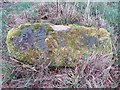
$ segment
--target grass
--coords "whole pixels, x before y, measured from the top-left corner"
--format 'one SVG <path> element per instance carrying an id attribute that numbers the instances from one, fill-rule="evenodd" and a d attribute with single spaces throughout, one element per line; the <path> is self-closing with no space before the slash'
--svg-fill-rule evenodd
<path id="1" fill-rule="evenodd" d="M 118 3 L 90 3 L 90 12 L 86 12 L 90 15 L 87 19 L 85 14 L 86 4 L 88 4 L 83 2 L 73 3 L 42 3 L 38 3 L 18 2 L 16 3 L 5 3 L 3 8 L 2 19 L 2 37 L 0 41 L 4 41 L 3 42 L 1 46 L 3 46 L 1 53 L 3 53 L 4 58 L 7 57 L 7 59 L 3 62 L 1 66 L 2 68 L 2 87 L 5 88 L 19 88 L 23 87 L 42 88 L 64 88 L 62 87 L 69 88 L 104 88 L 108 87 L 108 88 L 112 87 L 113 88 L 118 86 L 119 79 L 118 78 L 119 74 L 118 73 L 118 67 L 116 63 L 114 63 L 118 61 L 117 54 L 118 49 L 116 45 L 117 39 L 116 33 L 113 33 L 118 29 L 116 29 L 118 21 L 117 17 L 118 13 Z M 113 39 L 113 51 L 115 56 L 114 56 L 113 60 L 109 60 L 109 55 L 106 55 L 94 53 L 90 53 L 90 55 L 86 56 L 80 60 L 80 62 L 75 67 L 71 68 L 48 68 L 48 66 L 39 62 L 40 63 L 37 62 L 33 65 L 26 65 L 12 58 L 8 58 L 6 52 L 7 50 L 5 45 L 5 41 L 6 35 L 9 29 L 11 29 L 11 28 L 27 22 L 34 23 L 41 22 L 45 22 L 46 20 L 50 23 L 57 24 L 77 24 L 87 26 L 94 26 L 98 28 L 102 27 L 105 28 L 111 32 L 111 35 Z M 41 55 L 40 59 L 44 60 Z"/>

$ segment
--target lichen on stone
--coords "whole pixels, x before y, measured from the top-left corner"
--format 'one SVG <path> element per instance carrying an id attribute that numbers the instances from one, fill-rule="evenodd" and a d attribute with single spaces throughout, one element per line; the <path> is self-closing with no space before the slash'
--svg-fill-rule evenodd
<path id="1" fill-rule="evenodd" d="M 14 28 L 8 31 L 8 36 L 7 34 L 6 42 L 9 54 L 10 54 L 10 56 L 14 57 L 18 60 L 27 64 L 33 64 L 35 59 L 39 58 L 40 54 L 41 54 L 41 50 L 43 49 L 43 46 L 42 49 L 41 48 L 39 45 L 39 43 L 43 43 L 44 46 L 45 44 L 44 45 L 44 40 L 47 36 L 45 35 L 44 37 L 43 34 L 45 34 L 45 31 L 41 31 L 43 30 L 39 27 L 36 28 L 35 26 L 39 25 L 37 24 L 33 24 L 35 25 L 30 24 L 26 23 L 28 24 L 24 24 L 17 27 L 19 28 Z M 38 30 L 33 31 L 33 29 L 37 28 L 36 29 Z"/>
<path id="2" fill-rule="evenodd" d="M 109 37 L 110 35 L 106 29 L 102 28 L 101 27 L 98 31 L 98 36 L 99 34 L 100 38 L 105 37 Z"/>
<path id="3" fill-rule="evenodd" d="M 46 24 L 46 29 L 49 31 L 54 31 L 52 27 L 51 28 L 50 24 Z"/>
<path id="4" fill-rule="evenodd" d="M 7 41 L 6 42 L 8 46 L 8 50 L 11 54 L 15 49 L 15 46 L 14 48 L 12 41 L 15 36 L 20 36 L 20 34 L 21 34 L 19 29 L 18 28 L 15 28 L 11 29 L 8 33 L 7 38 L 6 36 Z"/>
<path id="5" fill-rule="evenodd" d="M 38 28 L 42 27 L 42 24 L 40 23 L 34 23 L 33 26 L 33 31 L 38 29 Z"/>
<path id="6" fill-rule="evenodd" d="M 57 37 L 53 39 L 51 35 L 51 37 L 52 41 L 48 40 L 49 38 L 45 39 L 51 42 L 54 41 L 56 41 L 58 45 L 58 49 L 57 46 L 55 49 L 51 49 L 52 51 L 52 55 L 51 60 L 53 60 L 53 64 L 50 65 L 54 66 L 65 66 L 65 65 L 69 67 L 75 66 L 78 61 L 79 61 L 82 56 L 83 58 L 85 54 L 86 56 L 89 52 L 94 51 L 97 53 L 101 53 L 101 52 L 105 54 L 108 53 L 112 52 L 112 48 L 111 39 L 109 35 L 109 32 L 105 29 L 101 28 L 98 30 L 97 28 L 93 27 L 88 27 L 76 25 L 69 25 L 71 29 L 69 30 L 64 31 L 60 30 L 59 31 L 55 33 L 53 33 L 57 35 Z M 47 44 L 46 42 L 47 46 L 49 46 L 48 42 Z M 50 48 L 51 47 L 47 48 L 50 49 Z"/>
<path id="7" fill-rule="evenodd" d="M 20 30 L 26 28 L 24 27 L 28 27 L 32 25 L 30 23 L 26 23 L 24 24 L 23 24 L 18 27 Z"/>

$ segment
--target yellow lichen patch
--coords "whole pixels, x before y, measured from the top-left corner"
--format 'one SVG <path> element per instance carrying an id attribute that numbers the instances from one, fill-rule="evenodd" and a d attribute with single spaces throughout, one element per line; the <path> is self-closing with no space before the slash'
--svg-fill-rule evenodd
<path id="1" fill-rule="evenodd" d="M 15 36 L 19 36 L 20 34 L 20 30 L 18 28 L 14 28 L 10 30 L 9 29 L 8 34 L 6 38 L 6 42 L 8 50 L 9 53 L 13 53 L 14 49 L 15 51 L 15 46 L 14 48 L 12 41 Z"/>
<path id="2" fill-rule="evenodd" d="M 12 46 L 14 45 L 10 43 L 9 45 L 8 43 L 10 42 L 7 42 L 8 47 L 7 46 L 8 51 L 10 54 L 14 52 L 15 50 L 14 46 Z"/>
<path id="3" fill-rule="evenodd" d="M 39 58 L 39 53 L 41 52 L 34 50 L 29 50 L 25 51 L 25 52 L 21 54 L 21 58 L 20 61 L 22 58 L 22 62 L 26 63 L 27 64 L 33 64 L 35 61 L 35 59 Z"/>
<path id="4" fill-rule="evenodd" d="M 97 31 L 99 31 L 95 28 L 93 27 L 92 26 L 87 34 L 91 36 L 97 36 Z"/>
<path id="5" fill-rule="evenodd" d="M 28 27 L 32 25 L 30 23 L 26 23 L 24 24 L 23 24 L 18 27 L 20 30 L 26 28 L 24 27 Z"/>
<path id="6" fill-rule="evenodd" d="M 50 34 L 53 38 L 54 39 L 58 38 L 57 37 L 57 33 L 53 31 L 53 32 L 50 33 Z"/>
<path id="7" fill-rule="evenodd" d="M 86 34 L 90 33 L 90 27 L 80 26 L 79 31 L 81 35 L 83 33 Z"/>
<path id="8" fill-rule="evenodd" d="M 21 38 L 18 36 L 21 36 L 21 29 L 22 29 L 31 25 L 32 24 L 27 23 L 25 24 L 18 27 L 20 28 L 14 28 L 8 31 L 8 33 L 6 39 L 7 48 L 10 56 L 13 57 L 14 57 L 18 60 L 24 63 L 29 64 L 33 64 L 34 63 L 34 59 L 39 58 L 40 53 L 41 51 L 37 49 L 39 48 L 33 48 L 35 49 L 29 48 L 29 50 L 27 49 L 23 52 L 20 51 L 20 45 L 19 47 L 20 43 L 16 46 L 18 47 L 15 47 L 14 43 L 13 45 L 13 39 L 17 37 L 16 36 L 19 38 Z M 21 40 L 24 38 L 20 37 L 22 38 L 17 40 Z M 23 43 L 21 41 L 19 42 Z M 15 44 L 17 43 L 16 41 Z"/>
<path id="9" fill-rule="evenodd" d="M 51 57 L 51 61 L 52 59 L 54 63 L 51 64 L 51 66 L 56 66 L 57 67 L 61 66 L 72 67 L 80 60 L 80 52 L 77 52 L 79 51 L 72 49 L 74 48 L 68 47 L 63 47 L 61 48 L 60 48 L 53 50 L 53 54 L 52 52 L 53 56 Z"/>
<path id="10" fill-rule="evenodd" d="M 52 50 L 58 47 L 57 41 L 51 36 L 49 36 L 49 37 L 45 39 L 45 42 L 48 47 L 49 50 Z"/>
<path id="11" fill-rule="evenodd" d="M 54 31 L 52 27 L 48 24 L 46 24 L 46 29 L 49 31 Z"/>
<path id="12" fill-rule="evenodd" d="M 15 36 L 19 36 L 21 34 L 19 29 L 18 28 L 14 28 L 8 31 L 7 39 L 10 39 L 14 37 Z"/>
<path id="13" fill-rule="evenodd" d="M 79 30 L 81 26 L 75 24 L 71 24 L 69 25 L 72 30 Z"/>
<path id="14" fill-rule="evenodd" d="M 109 32 L 105 29 L 104 28 L 100 28 L 98 31 L 98 35 L 101 37 L 105 37 L 110 36 Z"/>
<path id="15" fill-rule="evenodd" d="M 33 31 L 38 29 L 38 28 L 42 27 L 42 24 L 40 23 L 34 23 L 33 27 Z"/>

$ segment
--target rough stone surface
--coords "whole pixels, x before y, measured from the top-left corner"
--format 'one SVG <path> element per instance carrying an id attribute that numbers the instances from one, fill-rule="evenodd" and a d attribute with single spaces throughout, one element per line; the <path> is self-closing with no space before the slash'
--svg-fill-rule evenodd
<path id="1" fill-rule="evenodd" d="M 11 29 L 8 33 L 6 41 L 9 53 L 10 53 L 10 55 L 21 61 L 25 63 L 33 64 L 35 60 L 36 59 L 40 57 L 41 53 L 46 53 L 47 51 L 47 56 L 49 57 L 49 61 L 51 61 L 50 67 L 51 66 L 57 66 L 55 67 L 63 66 L 72 67 L 76 65 L 81 58 L 88 54 L 88 53 L 93 51 L 99 54 L 100 53 L 112 53 L 112 48 L 111 39 L 109 34 L 106 29 L 100 28 L 99 30 L 93 27 L 88 27 L 76 25 L 70 25 L 66 26 L 60 25 L 56 25 L 44 24 L 36 23 L 32 25 L 30 24 L 25 24 L 15 28 Z"/>

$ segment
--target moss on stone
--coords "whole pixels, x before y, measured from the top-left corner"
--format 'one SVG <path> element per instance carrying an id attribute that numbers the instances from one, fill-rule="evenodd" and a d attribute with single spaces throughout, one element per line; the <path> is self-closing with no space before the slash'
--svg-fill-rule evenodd
<path id="1" fill-rule="evenodd" d="M 15 36 L 19 36 L 21 34 L 19 29 L 18 28 L 14 28 L 8 31 L 7 39 L 10 39 L 14 37 Z"/>
<path id="2" fill-rule="evenodd" d="M 6 38 L 6 44 L 8 45 L 7 48 L 8 46 L 8 51 L 10 54 L 14 52 L 15 51 L 15 47 L 13 45 L 12 41 L 15 36 L 19 36 L 21 34 L 19 29 L 18 28 L 14 28 L 10 30 L 9 29 L 8 34 Z"/>
<path id="3" fill-rule="evenodd" d="M 58 48 L 58 44 L 56 40 L 50 35 L 49 37 L 45 39 L 45 42 L 48 47 L 48 50 L 51 51 L 55 49 L 56 48 Z"/>
<path id="4" fill-rule="evenodd" d="M 38 57 L 39 59 L 39 53 L 41 53 L 37 50 L 30 50 L 32 49 L 26 51 L 22 53 L 21 54 L 22 62 L 28 64 L 33 64 Z"/>
<path id="5" fill-rule="evenodd" d="M 50 24 L 46 24 L 46 29 L 49 31 L 54 31 L 52 27 L 51 28 Z"/>
<path id="6" fill-rule="evenodd" d="M 42 24 L 40 23 L 34 23 L 33 27 L 33 31 L 37 30 L 37 29 L 42 27 Z"/>
<path id="7" fill-rule="evenodd" d="M 97 53 L 103 52 L 104 53 L 108 53 L 112 52 L 112 47 L 111 40 L 109 36 L 109 31 L 108 33 L 106 29 L 102 29 L 102 28 L 98 30 L 97 28 L 93 27 L 88 27 L 76 25 L 68 25 L 72 28 L 68 31 L 59 31 L 55 34 L 57 34 L 57 36 L 61 37 L 62 40 L 60 41 L 59 39 L 55 38 L 53 39 L 59 42 L 57 43 L 60 44 L 61 44 L 61 41 L 64 42 L 65 45 L 61 48 L 59 48 L 59 47 L 55 49 L 55 51 L 52 49 L 53 52 L 52 53 L 53 55 L 51 59 L 52 59 L 54 63 L 50 66 L 65 66 L 65 62 L 66 64 L 66 66 L 71 67 L 75 65 L 80 59 L 82 56 L 83 58 L 85 54 L 86 56 L 91 50 L 96 52 Z M 94 39 L 94 43 L 93 40 L 92 42 L 90 38 Z M 102 41 L 104 43 L 99 43 Z M 105 37 L 107 37 L 106 41 L 105 38 Z M 80 39 L 82 38 L 83 40 Z M 48 43 L 47 45 L 49 46 Z M 67 64 L 66 62 L 67 59 Z M 100 39 L 99 37 L 100 35 Z M 90 44 L 91 43 L 93 44 Z"/>
<path id="8" fill-rule="evenodd" d="M 100 38 L 105 37 L 111 36 L 110 35 L 106 29 L 102 28 L 101 27 L 98 31 L 98 36 L 99 34 Z"/>
<path id="9" fill-rule="evenodd" d="M 57 37 L 57 33 L 54 31 L 49 34 L 51 35 L 53 39 L 56 39 Z"/>
<path id="10" fill-rule="evenodd" d="M 19 48 L 15 48 L 15 46 L 13 44 L 13 38 L 16 36 L 20 36 L 21 34 L 21 29 L 25 28 L 26 27 L 30 26 L 30 24 L 26 23 L 28 24 L 25 24 L 18 27 L 20 28 L 14 28 L 8 31 L 7 38 L 6 37 L 6 42 L 8 50 L 10 56 L 14 57 L 18 60 L 24 63 L 29 64 L 33 64 L 34 63 L 34 59 L 38 58 L 40 54 L 40 50 L 37 49 L 39 48 L 32 49 L 26 50 L 28 51 L 20 52 Z"/>
<path id="11" fill-rule="evenodd" d="M 30 23 L 26 23 L 21 25 L 17 28 L 19 28 L 21 30 L 25 28 L 26 27 L 28 27 L 32 25 Z"/>

